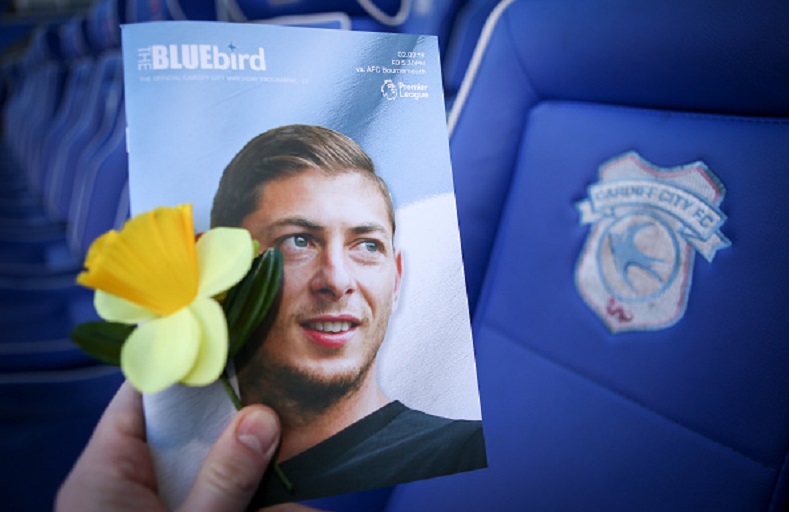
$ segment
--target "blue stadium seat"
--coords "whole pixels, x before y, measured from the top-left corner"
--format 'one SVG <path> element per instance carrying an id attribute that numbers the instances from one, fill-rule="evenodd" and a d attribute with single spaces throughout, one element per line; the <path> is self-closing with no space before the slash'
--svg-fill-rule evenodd
<path id="1" fill-rule="evenodd" d="M 126 19 L 128 23 L 134 23 L 154 21 L 185 20 L 216 20 L 217 10 L 217 3 L 213 0 L 191 0 L 187 1 L 169 0 L 126 0 Z"/>
<path id="2" fill-rule="evenodd" d="M 0 468 L 0 479 L 3 483 L 0 493 L 4 509 L 19 512 L 37 512 L 52 509 L 56 492 L 84 447 L 102 412 L 122 381 L 122 374 L 115 368 L 94 366 L 58 371 L 35 371 L 0 375 L 0 457 L 4 461 Z M 0 343 L 0 362 L 10 356 L 8 348 Z"/>
<path id="3" fill-rule="evenodd" d="M 266 21 L 290 25 L 367 31 L 390 32 L 436 35 L 439 39 L 439 47 L 443 49 L 456 15 L 464 0 L 433 0 L 428 2 L 416 0 L 298 0 L 286 2 L 261 2 L 253 0 L 228 0 L 224 5 L 223 19 L 234 21 Z"/>
<path id="4" fill-rule="evenodd" d="M 22 511 L 51 510 L 56 491 L 92 433 L 96 422 L 124 378 L 118 369 L 100 365 L 75 346 L 67 336 L 74 323 L 92 317 L 92 292 L 74 286 L 74 267 L 69 272 L 44 274 L 36 279 L 31 265 L 27 272 L 9 265 L 0 280 L 0 457 L 7 462 L 0 470 L 0 496 L 4 509 Z M 49 130 L 72 128 L 71 120 L 61 125 L 54 121 L 65 89 L 56 79 L 76 80 L 74 68 L 68 72 L 68 63 L 82 60 L 89 75 L 103 72 L 103 78 L 91 80 L 102 85 L 94 90 L 97 114 L 94 132 L 87 134 L 72 171 L 74 200 L 70 202 L 65 223 L 52 223 L 58 229 L 36 231 L 32 226 L 10 225 L 3 245 L 9 251 L 37 239 L 42 250 L 64 247 L 73 254 L 84 254 L 90 238 L 118 224 L 128 216 L 128 195 L 126 188 L 125 124 L 119 54 L 120 26 L 126 12 L 125 0 L 105 0 L 95 4 L 78 28 L 95 45 L 95 57 L 85 60 L 73 46 L 62 45 L 77 28 L 53 25 L 39 31 L 20 64 L 18 84 L 4 105 L 4 142 L 9 175 L 23 173 L 25 187 L 3 188 L 3 193 L 44 200 L 43 189 L 33 191 L 39 177 L 31 172 L 30 162 L 44 149 L 44 134 Z M 66 187 L 52 191 L 69 192 Z"/>
<path id="5" fill-rule="evenodd" d="M 388 505 L 387 512 L 432 510 L 779 511 L 789 508 L 789 325 L 786 314 L 789 243 L 781 226 L 788 211 L 789 125 L 789 38 L 789 5 L 777 2 L 636 1 L 508 0 L 498 6 L 450 117 L 452 156 L 476 350 L 489 469 L 397 487 Z"/>
<path id="6" fill-rule="evenodd" d="M 5 262 L 14 251 L 7 251 L 9 240 L 25 240 L 29 238 L 28 227 L 40 228 L 46 226 L 49 232 L 61 235 L 65 219 L 52 215 L 44 205 L 44 191 L 52 181 L 51 169 L 58 150 L 63 146 L 64 136 L 77 121 L 85 108 L 86 99 L 89 92 L 87 85 L 93 69 L 92 43 L 88 40 L 86 17 L 76 16 L 57 28 L 60 52 L 59 62 L 63 73 L 64 84 L 60 97 L 56 99 L 57 107 L 51 120 L 43 129 L 30 160 L 25 164 L 30 178 L 30 185 L 22 196 L 18 196 L 13 209 L 10 204 L 0 217 L 0 222 L 6 235 L 0 260 Z M 17 261 L 38 260 L 33 254 L 36 243 L 26 249 L 17 251 Z M 45 100 L 31 96 L 31 101 L 40 102 Z M 27 109 L 21 109 L 20 113 L 24 116 Z M 62 242 L 63 237 L 55 236 Z M 24 123 L 24 118 L 17 121 Z"/>
<path id="7" fill-rule="evenodd" d="M 20 64 L 20 79 L 14 96 L 8 99 L 3 115 L 3 123 L 5 127 L 14 127 L 4 132 L 9 153 L 25 175 L 25 181 L 31 193 L 39 197 L 42 193 L 40 186 L 35 186 L 39 181 L 32 164 L 40 149 L 38 145 L 49 126 L 58 109 L 65 79 L 64 65 L 61 59 L 60 39 L 56 25 L 41 26 L 36 32 Z"/>
<path id="8" fill-rule="evenodd" d="M 69 201 L 68 221 L 63 238 L 47 244 L 38 244 L 42 253 L 40 262 L 4 261 L 0 268 L 0 301 L 5 307 L 0 319 L 6 339 L 16 341 L 47 340 L 54 336 L 66 337 L 75 324 L 97 318 L 92 306 L 92 293 L 76 284 L 74 280 L 92 240 L 110 229 L 119 228 L 128 216 L 127 172 L 122 87 L 107 87 L 101 96 L 104 100 L 98 127 L 75 162 L 72 181 L 68 185 L 73 191 L 73 200 Z M 99 61 L 100 79 L 108 86 L 121 80 L 120 55 L 116 50 L 103 55 Z M 36 320 L 41 308 L 46 308 L 47 321 L 43 322 Z"/>
<path id="9" fill-rule="evenodd" d="M 348 0 L 296 0 L 285 2 L 262 2 L 254 0 L 230 0 L 226 2 L 229 17 L 231 21 L 239 21 L 268 19 L 285 16 L 293 16 L 323 12 L 342 12 L 352 16 L 369 16 L 371 11 L 378 13 L 384 18 L 396 17 L 402 8 L 404 2 L 408 8 L 410 1 L 403 2 L 400 0 L 376 0 L 368 1 Z"/>
<path id="10" fill-rule="evenodd" d="M 467 0 L 459 10 L 453 23 L 448 33 L 442 66 L 442 71 L 444 86 L 444 91 L 449 108 L 459 90 L 476 46 L 482 33 L 485 22 L 492 11 L 500 0 Z"/>
<path id="11" fill-rule="evenodd" d="M 58 28 L 60 59 L 52 58 L 64 69 L 65 84 L 55 116 L 38 139 L 31 162 L 20 162 L 20 167 L 31 175 L 31 193 L 39 195 L 42 202 L 46 202 L 46 219 L 60 228 L 41 236 L 27 228 L 31 225 L 17 222 L 17 233 L 0 232 L 0 263 L 30 262 L 32 266 L 51 265 L 55 271 L 78 267 L 83 254 L 73 254 L 71 249 L 81 245 L 74 235 L 85 230 L 71 219 L 88 206 L 71 199 L 89 185 L 83 182 L 85 175 L 91 176 L 89 163 L 116 130 L 119 110 L 122 106 L 122 79 L 119 46 L 120 25 L 125 19 L 126 1 L 104 1 L 97 3 L 85 16 L 78 16 Z M 45 91 L 36 94 L 32 87 L 22 88 L 3 118 L 8 126 L 16 120 L 25 121 L 24 113 L 29 106 L 49 101 Z M 11 272 L 0 267 L 0 275 L 6 276 Z M 114 218 L 114 211 L 100 216 Z M 16 259 L 10 257 L 14 250 L 19 251 Z M 39 251 L 38 258 L 30 258 L 35 251 Z M 107 228 L 114 226 L 107 222 Z"/>
<path id="12" fill-rule="evenodd" d="M 101 48 L 119 48 L 121 40 L 120 33 L 120 26 L 127 22 L 128 0 L 98 0 L 91 8 L 88 13 L 88 30 L 91 40 L 95 42 Z"/>
<path id="13" fill-rule="evenodd" d="M 168 0 L 166 3 L 173 19 L 178 20 L 217 20 L 217 2 L 210 0 Z"/>
<path id="14" fill-rule="evenodd" d="M 78 171 L 78 163 L 86 148 L 91 148 L 92 141 L 97 136 L 105 139 L 106 133 L 102 131 L 102 124 L 108 116 L 117 116 L 117 92 L 122 87 L 118 84 L 122 77 L 120 59 L 115 52 L 95 61 L 87 88 L 86 98 L 80 116 L 63 136 L 63 143 L 56 153 L 50 172 L 50 180 L 46 182 L 45 193 L 48 208 L 54 218 L 67 219 L 75 184 L 74 178 Z"/>
<path id="15" fill-rule="evenodd" d="M 75 284 L 74 277 L 81 268 L 86 249 L 97 235 L 120 224 L 128 214 L 128 204 L 122 200 L 127 171 L 125 157 L 119 159 L 118 152 L 125 153 L 125 121 L 123 117 L 122 74 L 119 46 L 120 23 L 124 21 L 125 1 L 98 2 L 85 16 L 75 18 L 59 27 L 53 25 L 39 32 L 25 55 L 27 62 L 25 87 L 20 87 L 4 113 L 4 125 L 28 127 L 28 131 L 7 131 L 6 141 L 21 169 L 27 173 L 31 191 L 45 201 L 49 229 L 42 233 L 21 222 L 0 233 L 0 324 L 3 329 L 3 340 L 16 343 L 27 341 L 47 342 L 55 338 L 66 338 L 75 323 L 96 318 L 90 294 Z M 36 80 L 40 68 L 61 70 L 67 84 L 62 91 L 40 87 Z M 49 108 L 50 122 L 40 124 L 44 131 L 36 137 L 30 136 L 35 130 L 26 113 L 43 105 L 59 105 L 59 109 Z M 98 192 L 95 187 L 100 181 L 104 187 Z M 28 152 L 35 157 L 24 158 Z"/>

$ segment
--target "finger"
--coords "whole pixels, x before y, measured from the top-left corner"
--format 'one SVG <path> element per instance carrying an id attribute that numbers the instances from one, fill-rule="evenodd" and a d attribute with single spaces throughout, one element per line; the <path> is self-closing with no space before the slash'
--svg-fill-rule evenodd
<path id="1" fill-rule="evenodd" d="M 111 504 L 113 510 L 125 509 L 127 505 L 139 506 L 140 497 L 151 495 L 156 486 L 149 451 L 145 442 L 145 430 L 141 395 L 125 382 L 117 392 L 100 419 L 86 447 L 61 487 L 56 498 L 56 510 L 107 510 Z"/>
<path id="2" fill-rule="evenodd" d="M 145 441 L 145 426 L 143 413 L 142 396 L 125 380 L 103 414 L 96 428 L 96 434 L 110 433 L 107 437 L 111 438 L 118 434 L 123 437 L 133 438 Z M 101 436 L 103 442 L 106 436 Z"/>
<path id="3" fill-rule="evenodd" d="M 272 410 L 262 405 L 252 405 L 241 410 L 231 421 L 219 437 L 207 456 L 181 509 L 191 511 L 242 511 L 246 509 L 278 445 L 280 436 L 280 427 L 278 419 Z"/>

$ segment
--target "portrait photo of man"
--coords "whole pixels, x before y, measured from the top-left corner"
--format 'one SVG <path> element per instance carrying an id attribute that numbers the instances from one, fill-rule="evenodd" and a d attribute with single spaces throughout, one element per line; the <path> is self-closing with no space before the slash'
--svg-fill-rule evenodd
<path id="1" fill-rule="evenodd" d="M 290 493 L 273 473 L 266 476 L 256 496 L 255 506 L 341 494 L 486 467 L 482 422 L 474 419 L 452 419 L 414 409 L 387 395 L 379 381 L 379 354 L 393 315 L 400 305 L 405 259 L 396 244 L 396 219 L 392 196 L 369 156 L 350 137 L 320 126 L 293 124 L 271 129 L 251 139 L 233 158 L 223 172 L 211 209 L 211 226 L 245 227 L 264 249 L 275 246 L 283 255 L 283 284 L 272 314 L 235 359 L 235 369 L 243 403 L 264 403 L 278 413 L 284 431 L 276 461 L 295 488 Z M 419 344 L 431 341 L 414 338 L 407 343 Z"/>

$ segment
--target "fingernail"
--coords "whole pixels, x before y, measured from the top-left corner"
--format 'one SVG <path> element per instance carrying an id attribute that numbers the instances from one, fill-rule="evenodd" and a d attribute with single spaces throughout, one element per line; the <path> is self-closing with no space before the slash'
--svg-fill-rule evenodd
<path id="1" fill-rule="evenodd" d="M 279 424 L 274 414 L 269 410 L 256 408 L 246 412 L 237 429 L 236 434 L 238 441 L 263 456 L 270 456 L 274 450 L 279 437 Z"/>

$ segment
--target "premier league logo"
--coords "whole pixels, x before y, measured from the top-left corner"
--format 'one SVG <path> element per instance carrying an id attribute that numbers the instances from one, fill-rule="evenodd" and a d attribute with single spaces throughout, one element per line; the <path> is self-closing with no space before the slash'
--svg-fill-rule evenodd
<path id="1" fill-rule="evenodd" d="M 396 99 L 398 96 L 398 91 L 395 85 L 392 80 L 388 79 L 384 81 L 381 87 L 381 92 L 384 98 L 390 101 Z"/>
<path id="2" fill-rule="evenodd" d="M 608 161 L 600 167 L 599 180 L 588 188 L 588 198 L 576 204 L 581 216 L 581 223 L 592 227 L 578 261 L 575 278 L 580 295 L 613 333 L 636 330 L 655 330 L 669 327 L 681 319 L 686 308 L 696 251 L 711 263 L 718 250 L 731 244 L 719 230 L 727 218 L 719 208 L 725 194 L 725 188 L 711 170 L 701 161 L 674 168 L 658 168 L 632 151 Z"/>

